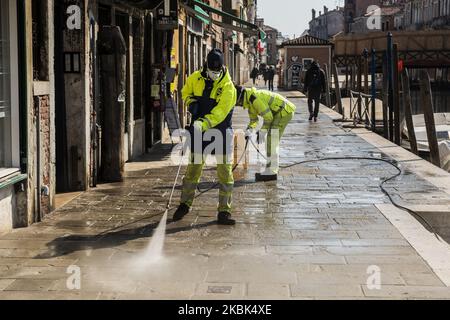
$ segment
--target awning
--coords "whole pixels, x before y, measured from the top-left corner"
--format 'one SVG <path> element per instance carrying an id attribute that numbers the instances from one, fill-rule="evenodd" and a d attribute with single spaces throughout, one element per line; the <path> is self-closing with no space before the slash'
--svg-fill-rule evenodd
<path id="1" fill-rule="evenodd" d="M 194 7 L 195 11 L 196 11 L 201 15 L 196 15 L 196 17 L 204 23 L 206 24 L 210 24 L 210 23 L 209 19 L 206 19 L 201 16 L 209 16 L 207 12 L 205 11 L 200 7 L 196 5 Z"/>
<path id="2" fill-rule="evenodd" d="M 197 0 L 193 0 L 194 8 L 185 4 L 181 3 L 180 4 L 188 13 L 197 17 L 198 18 L 202 18 L 206 20 L 223 28 L 247 34 L 253 36 L 258 36 L 261 31 L 258 26 L 241 19 L 233 15 L 212 7 L 208 5 Z M 212 19 L 207 12 L 212 13 L 228 18 L 237 23 L 237 25 L 233 25 Z M 200 12 L 197 8 L 203 9 L 205 13 Z"/>
<path id="3" fill-rule="evenodd" d="M 156 8 L 157 6 L 161 4 L 161 1 L 159 0 L 115 0 L 125 5 L 139 8 L 143 9 L 152 10 Z"/>

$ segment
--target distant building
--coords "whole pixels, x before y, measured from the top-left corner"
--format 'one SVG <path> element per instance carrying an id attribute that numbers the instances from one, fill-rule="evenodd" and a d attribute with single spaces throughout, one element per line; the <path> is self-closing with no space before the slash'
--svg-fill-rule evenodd
<path id="1" fill-rule="evenodd" d="M 442 29 L 446 29 L 450 28 L 450 0 L 385 0 L 381 1 L 365 0 L 346 0 L 344 12 L 345 18 L 345 33 L 351 32 L 355 33 L 371 31 L 411 30 Z M 381 28 L 377 30 L 367 28 L 367 21 L 374 12 L 374 8 L 370 8 L 371 4 L 381 7 L 381 13 L 376 13 L 381 16 Z"/>
<path id="2" fill-rule="evenodd" d="M 338 7 L 335 9 L 330 11 L 325 5 L 324 8 L 323 15 L 321 11 L 317 17 L 316 14 L 316 10 L 312 9 L 312 19 L 309 24 L 309 35 L 318 38 L 326 40 L 330 39 L 334 36 L 340 32 L 344 31 L 345 23 L 344 13 L 344 9 Z"/>
<path id="3" fill-rule="evenodd" d="M 406 0 L 381 0 L 377 1 L 371 0 L 346 0 L 344 9 L 345 23 L 345 33 L 361 33 L 383 31 L 404 30 L 409 23 L 408 22 L 407 16 L 411 17 L 412 3 L 418 2 L 427 3 L 435 1 L 450 2 L 449 0 L 426 0 L 420 1 L 414 0 L 410 1 Z M 375 23 L 375 19 L 380 19 Z"/>
<path id="4" fill-rule="evenodd" d="M 262 29 L 266 35 L 264 42 L 265 50 L 260 56 L 260 62 L 264 64 L 273 65 L 277 66 L 279 58 L 278 51 L 278 47 L 279 43 L 278 42 L 279 34 L 278 30 L 270 26 L 266 25 L 263 18 L 257 18 L 255 23 L 258 27 Z"/>
<path id="5" fill-rule="evenodd" d="M 421 30 L 429 28 L 436 29 L 445 29 L 450 28 L 450 0 L 413 0 L 411 1 L 406 1 L 403 20 L 404 29 L 409 30 Z"/>
<path id="6" fill-rule="evenodd" d="M 277 65 L 278 63 L 278 55 L 277 42 L 278 34 L 279 34 L 278 30 L 272 27 L 265 25 L 262 30 L 266 33 L 266 63 L 269 65 Z"/>
<path id="7" fill-rule="evenodd" d="M 375 5 L 381 6 L 382 0 L 345 0 L 344 10 L 345 24 L 345 33 L 349 33 L 351 26 L 356 18 L 364 16 L 367 12 L 367 10 L 370 6 Z"/>
<path id="8" fill-rule="evenodd" d="M 377 10 L 370 11 L 363 16 L 355 18 L 352 24 L 350 24 L 349 31 L 351 33 L 362 33 L 384 31 L 391 31 L 401 29 L 401 20 L 399 21 L 403 15 L 403 9 L 398 6 L 390 6 L 388 7 L 383 7 Z M 380 19 L 380 23 L 379 28 L 371 27 L 369 19 L 373 19 L 373 16 L 378 16 Z"/>
<path id="9" fill-rule="evenodd" d="M 281 75 L 280 79 L 279 86 L 289 90 L 294 89 L 300 89 L 301 85 L 301 81 L 303 74 L 309 67 L 312 61 L 316 60 L 323 66 L 324 64 L 331 65 L 333 45 L 330 41 L 314 37 L 309 35 L 306 35 L 295 39 L 286 41 L 281 45 L 280 50 L 282 53 Z"/>

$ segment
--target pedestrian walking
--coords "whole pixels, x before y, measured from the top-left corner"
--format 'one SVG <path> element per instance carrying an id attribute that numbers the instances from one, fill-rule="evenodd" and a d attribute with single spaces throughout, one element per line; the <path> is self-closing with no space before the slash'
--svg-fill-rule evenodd
<path id="1" fill-rule="evenodd" d="M 308 105 L 310 116 L 308 120 L 317 122 L 318 115 L 319 111 L 321 97 L 322 93 L 324 93 L 326 89 L 326 81 L 325 72 L 321 69 L 319 64 L 317 61 L 313 61 L 305 76 L 304 87 L 304 91 L 307 95 L 308 99 Z"/>
<path id="2" fill-rule="evenodd" d="M 263 77 L 264 81 L 264 86 L 267 87 L 268 77 L 268 68 L 266 67 L 265 66 L 262 72 Z"/>
<path id="3" fill-rule="evenodd" d="M 256 65 L 251 72 L 250 76 L 253 81 L 253 85 L 256 85 L 256 79 L 258 78 L 259 72 L 257 68 L 256 69 Z"/>
<path id="4" fill-rule="evenodd" d="M 274 66 L 270 66 L 269 70 L 268 71 L 268 79 L 269 87 L 269 91 L 274 91 L 274 83 L 275 71 Z"/>
<path id="5" fill-rule="evenodd" d="M 183 182 L 180 205 L 173 217 L 173 221 L 178 221 L 188 214 L 194 201 L 196 190 L 201 178 L 205 159 L 204 150 L 211 143 L 208 138 L 203 139 L 203 134 L 212 129 L 219 130 L 223 138 L 223 150 L 215 150 L 217 161 L 217 172 L 219 183 L 218 224 L 225 225 L 235 225 L 235 220 L 231 219 L 232 203 L 232 195 L 234 184 L 231 159 L 232 148 L 226 144 L 233 139 L 227 139 L 227 134 L 231 132 L 233 111 L 236 101 L 236 90 L 227 69 L 224 65 L 223 53 L 218 49 L 214 49 L 207 55 L 207 61 L 202 69 L 189 76 L 182 90 L 182 97 L 192 116 L 192 125 L 190 129 L 191 137 L 191 158 Z M 203 150 L 200 156 L 201 162 L 197 163 L 198 156 L 193 152 L 199 149 Z M 200 142 L 193 138 L 199 135 L 202 137 Z"/>
<path id="6" fill-rule="evenodd" d="M 266 131 L 267 135 L 266 143 L 267 159 L 265 172 L 256 174 L 256 181 L 270 181 L 277 180 L 279 169 L 279 145 L 282 137 L 287 126 L 295 114 L 296 106 L 285 98 L 279 94 L 264 90 L 258 90 L 255 88 L 245 88 L 236 86 L 238 99 L 237 104 L 248 110 L 250 121 L 246 131 L 246 138 L 249 139 L 254 135 L 259 122 L 259 117 L 264 118 L 264 123 L 261 129 L 263 134 Z"/>

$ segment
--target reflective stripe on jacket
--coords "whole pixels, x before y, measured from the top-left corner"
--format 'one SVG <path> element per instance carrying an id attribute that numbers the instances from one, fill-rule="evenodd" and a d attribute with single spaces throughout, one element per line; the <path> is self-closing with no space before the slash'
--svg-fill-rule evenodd
<path id="1" fill-rule="evenodd" d="M 213 99 L 217 103 L 212 110 L 208 110 L 208 113 L 198 120 L 203 121 L 203 131 L 206 131 L 219 125 L 225 121 L 235 106 L 237 97 L 236 90 L 227 69 L 225 69 L 223 76 L 214 82 L 209 98 Z M 197 101 L 199 97 L 203 97 L 205 88 L 206 80 L 203 70 L 195 72 L 191 75 L 188 78 L 185 85 L 182 90 L 182 99 L 188 107 L 192 102 Z M 203 107 L 200 104 L 200 109 Z"/>
<path id="2" fill-rule="evenodd" d="M 255 88 L 245 90 L 244 104 L 243 107 L 249 111 L 250 123 L 248 127 L 253 129 L 257 127 L 258 123 L 258 116 L 264 117 L 264 124 L 262 129 L 269 129 L 274 117 L 279 112 L 281 116 L 293 113 L 295 112 L 296 106 L 285 98 L 282 95 L 265 90 L 258 90 Z"/>

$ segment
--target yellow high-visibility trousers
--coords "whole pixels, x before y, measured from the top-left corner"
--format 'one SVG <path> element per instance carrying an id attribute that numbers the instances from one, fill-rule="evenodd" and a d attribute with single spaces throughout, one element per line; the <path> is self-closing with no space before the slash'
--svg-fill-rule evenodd
<path id="1" fill-rule="evenodd" d="M 219 191 L 218 212 L 226 212 L 231 213 L 232 209 L 232 196 L 234 185 L 234 179 L 232 170 L 233 166 L 232 164 L 223 159 L 222 162 L 217 164 L 217 174 L 219 182 Z M 183 180 L 183 185 L 182 189 L 181 202 L 189 207 L 193 205 L 196 191 L 202 175 L 203 168 L 205 163 L 203 159 L 201 164 L 195 164 L 193 155 L 188 166 L 186 174 Z"/>
<path id="2" fill-rule="evenodd" d="M 278 174 L 279 170 L 279 144 L 287 126 L 292 119 L 294 115 L 293 113 L 285 114 L 278 113 L 274 118 L 271 126 L 271 130 L 268 131 L 266 143 L 267 156 L 268 160 L 266 165 L 269 170 L 274 174 Z"/>

